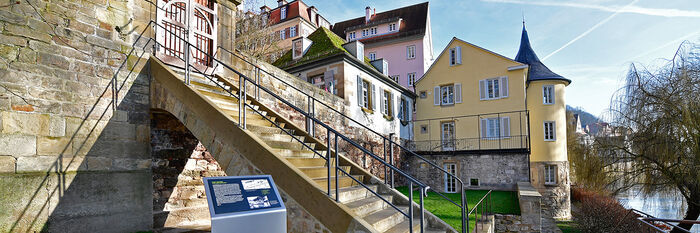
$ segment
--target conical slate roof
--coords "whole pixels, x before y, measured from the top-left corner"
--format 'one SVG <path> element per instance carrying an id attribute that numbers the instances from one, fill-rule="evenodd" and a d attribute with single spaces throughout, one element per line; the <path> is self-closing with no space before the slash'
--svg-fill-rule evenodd
<path id="1" fill-rule="evenodd" d="M 515 58 L 515 61 L 529 65 L 528 82 L 532 81 L 545 80 L 559 80 L 567 82 L 567 86 L 572 81 L 565 78 L 553 72 L 541 62 L 532 48 L 530 44 L 528 35 L 524 25 L 523 26 L 520 47 L 518 52 Z"/>

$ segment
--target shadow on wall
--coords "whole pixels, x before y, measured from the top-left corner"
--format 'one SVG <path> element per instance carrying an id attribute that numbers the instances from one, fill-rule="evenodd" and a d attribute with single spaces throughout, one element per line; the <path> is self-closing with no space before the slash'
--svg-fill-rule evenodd
<path id="1" fill-rule="evenodd" d="M 152 229 L 152 188 L 151 161 L 149 139 L 150 80 L 147 59 L 136 60 L 134 66 L 141 66 L 140 72 L 118 78 L 118 104 L 115 111 L 112 106 L 112 84 L 107 85 L 92 105 L 85 104 L 87 112 L 83 118 L 66 119 L 65 137 L 53 138 L 56 156 L 34 156 L 24 162 L 17 161 L 17 174 L 2 175 L 0 182 L 0 193 L 3 197 L 3 206 L 5 214 L 0 213 L 1 229 L 11 232 L 132 232 Z M 42 141 L 36 146 L 42 150 Z"/>

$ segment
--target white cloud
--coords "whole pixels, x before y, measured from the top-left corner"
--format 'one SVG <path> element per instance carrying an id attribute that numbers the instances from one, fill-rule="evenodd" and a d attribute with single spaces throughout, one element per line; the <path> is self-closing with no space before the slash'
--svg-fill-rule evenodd
<path id="1" fill-rule="evenodd" d="M 700 18 L 700 11 L 693 11 L 678 9 L 650 8 L 635 6 L 628 6 L 612 5 L 608 6 L 592 4 L 586 4 L 570 2 L 535 1 L 513 0 L 480 0 L 484 2 L 507 3 L 529 5 L 547 6 L 579 8 L 596 10 L 609 12 L 630 13 L 654 16 L 673 17 L 687 17 Z"/>

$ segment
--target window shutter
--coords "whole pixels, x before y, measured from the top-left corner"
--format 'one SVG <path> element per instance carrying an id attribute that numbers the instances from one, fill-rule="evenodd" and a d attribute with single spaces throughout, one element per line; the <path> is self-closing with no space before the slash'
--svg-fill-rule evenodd
<path id="1" fill-rule="evenodd" d="M 441 101 L 440 100 L 440 88 L 439 86 L 435 86 L 434 89 L 433 96 L 434 94 L 434 105 L 440 105 Z"/>
<path id="2" fill-rule="evenodd" d="M 390 97 L 389 101 L 390 105 L 390 116 L 392 116 L 396 115 L 397 111 L 396 111 L 398 104 L 394 104 L 394 99 L 395 101 L 394 94 L 390 92 Z"/>
<path id="3" fill-rule="evenodd" d="M 552 138 L 554 140 L 556 140 L 556 122 L 552 122 L 551 124 L 551 128 Z"/>
<path id="4" fill-rule="evenodd" d="M 455 103 L 461 103 L 462 101 L 462 88 L 461 83 L 455 83 L 454 88 L 455 86 Z"/>
<path id="5" fill-rule="evenodd" d="M 479 83 L 480 96 L 480 100 L 485 100 L 486 98 L 486 91 L 487 93 L 486 86 L 486 81 L 484 80 L 480 80 Z"/>
<path id="6" fill-rule="evenodd" d="M 357 86 L 358 92 L 357 90 L 358 101 L 358 105 L 362 107 L 363 106 L 363 102 L 362 85 L 362 80 L 360 76 L 358 74 L 357 79 Z"/>
<path id="7" fill-rule="evenodd" d="M 370 105 L 367 106 L 370 106 L 372 110 L 377 110 L 376 104 L 377 106 L 377 101 L 375 91 L 375 85 L 370 83 L 371 89 L 367 91 L 369 91 L 371 96 L 370 99 Z"/>
<path id="8" fill-rule="evenodd" d="M 511 136 L 510 131 L 510 118 L 508 117 L 504 117 L 502 118 L 501 119 L 501 131 L 502 129 L 501 136 L 504 137 L 509 137 Z"/>
<path id="9" fill-rule="evenodd" d="M 384 90 L 380 87 L 378 88 L 379 92 L 379 101 L 378 101 L 380 106 L 380 110 L 383 115 L 385 112 L 385 107 L 384 103 L 385 99 L 384 94 Z"/>
<path id="10" fill-rule="evenodd" d="M 403 97 L 399 98 L 397 98 L 396 102 L 396 106 L 398 106 L 398 111 L 396 113 L 397 118 L 401 120 L 403 120 L 403 112 L 406 107 L 407 106 L 402 105 L 403 102 L 402 101 Z"/>
<path id="11" fill-rule="evenodd" d="M 409 98 L 409 100 L 406 101 L 406 106 L 405 106 L 407 109 L 406 114 L 407 112 L 407 116 L 405 116 L 406 121 L 410 121 L 411 120 L 412 112 L 413 114 L 412 109 L 412 103 Z"/>
<path id="12" fill-rule="evenodd" d="M 481 127 L 480 125 L 481 133 L 481 138 L 486 138 L 487 136 L 487 119 L 483 118 L 485 119 L 481 119 Z"/>
<path id="13" fill-rule="evenodd" d="M 324 79 L 325 85 L 328 91 L 335 94 L 334 76 L 333 73 L 335 73 L 331 70 L 324 72 Z"/>
<path id="14" fill-rule="evenodd" d="M 456 49 L 456 63 L 458 64 L 462 64 L 462 57 L 461 50 L 461 46 L 457 46 Z"/>
<path id="15" fill-rule="evenodd" d="M 500 80 L 500 90 L 501 98 L 506 97 L 508 97 L 508 78 L 507 76 L 505 77 L 501 77 Z"/>

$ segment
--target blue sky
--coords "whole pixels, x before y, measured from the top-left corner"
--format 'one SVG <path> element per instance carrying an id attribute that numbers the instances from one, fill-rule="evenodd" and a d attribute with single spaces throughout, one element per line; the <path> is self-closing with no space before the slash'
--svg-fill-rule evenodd
<path id="1" fill-rule="evenodd" d="M 453 36 L 512 58 L 516 55 L 519 44 L 523 13 L 532 45 L 538 55 L 551 70 L 572 80 L 572 84 L 567 89 L 567 105 L 581 107 L 597 116 L 608 108 L 611 96 L 619 88 L 631 62 L 639 63 L 652 67 L 661 63 L 659 59 L 672 57 L 680 43 L 685 39 L 696 42 L 700 41 L 700 1 L 696 0 L 492 0 L 441 1 L 430 1 L 430 10 L 435 56 L 440 52 Z M 369 6 L 380 12 L 422 2 L 417 0 L 365 1 L 359 0 L 304 0 L 307 4 L 316 6 L 322 15 L 333 23 L 364 15 L 364 7 Z M 266 0 L 267 5 L 276 6 L 276 0 Z"/>

